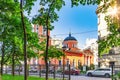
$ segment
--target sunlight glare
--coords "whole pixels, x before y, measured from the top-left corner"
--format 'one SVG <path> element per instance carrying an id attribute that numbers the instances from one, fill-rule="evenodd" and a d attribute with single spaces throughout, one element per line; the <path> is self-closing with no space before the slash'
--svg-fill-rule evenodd
<path id="1" fill-rule="evenodd" d="M 117 7 L 115 5 L 114 7 L 110 7 L 108 11 L 108 14 L 113 16 L 113 17 L 117 16 Z"/>

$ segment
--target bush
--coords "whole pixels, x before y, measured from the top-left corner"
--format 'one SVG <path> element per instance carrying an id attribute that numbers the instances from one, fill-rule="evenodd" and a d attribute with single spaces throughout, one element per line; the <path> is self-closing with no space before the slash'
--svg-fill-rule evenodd
<path id="1" fill-rule="evenodd" d="M 93 64 L 91 64 L 90 67 L 91 70 L 95 69 L 95 65 Z"/>
<path id="2" fill-rule="evenodd" d="M 82 71 L 83 70 L 83 66 L 80 64 L 78 64 L 78 69 L 80 69 Z"/>
<path id="3" fill-rule="evenodd" d="M 120 80 L 120 72 L 118 73 L 112 77 L 113 79 L 114 80 Z"/>

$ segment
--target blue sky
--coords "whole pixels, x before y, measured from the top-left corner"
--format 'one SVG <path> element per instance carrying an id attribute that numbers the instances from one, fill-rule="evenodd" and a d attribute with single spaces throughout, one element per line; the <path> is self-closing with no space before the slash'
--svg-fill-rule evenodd
<path id="1" fill-rule="evenodd" d="M 59 17 L 58 22 L 55 22 L 54 24 L 55 28 L 54 29 L 51 33 L 52 37 L 54 35 L 56 35 L 56 37 L 63 38 L 63 39 L 69 35 L 67 34 L 71 31 L 72 34 L 73 32 L 72 36 L 73 36 L 77 39 L 79 43 L 78 46 L 82 48 L 85 44 L 86 39 L 89 38 L 96 38 L 96 40 L 98 36 L 97 35 L 97 16 L 95 12 L 97 7 L 96 5 L 82 6 L 81 4 L 80 6 L 71 8 L 71 5 L 69 4 L 65 4 L 67 5 L 63 7 L 58 13 Z M 66 34 L 64 35 L 58 35 L 60 34 Z M 84 32 L 86 33 L 81 33 Z M 75 34 L 78 33 L 80 34 Z M 94 32 L 91 32 L 92 31 Z"/>
<path id="2" fill-rule="evenodd" d="M 77 39 L 79 43 L 78 46 L 82 48 L 85 44 L 86 39 L 89 38 L 96 38 L 97 40 L 97 16 L 95 12 L 97 7 L 96 5 L 90 5 L 82 6 L 82 5 L 75 7 L 71 8 L 71 5 L 69 1 L 66 1 L 66 5 L 62 7 L 62 9 L 58 12 L 57 12 L 59 16 L 58 22 L 55 22 L 53 25 L 55 26 L 54 30 L 51 31 L 51 35 L 53 38 L 55 34 L 57 36 L 55 37 L 61 38 L 63 39 L 67 37 L 69 32 L 73 33 L 72 36 L 73 36 Z M 33 9 L 34 14 L 38 12 L 36 10 L 40 8 L 37 6 L 35 6 Z M 37 2 L 36 1 L 35 5 L 38 5 L 40 4 Z M 94 32 L 89 32 L 89 31 L 93 31 Z M 75 34 L 75 33 L 79 33 L 80 34 Z M 60 35 L 60 34 L 64 34 L 65 35 Z M 86 33 L 81 33 L 84 32 Z"/>

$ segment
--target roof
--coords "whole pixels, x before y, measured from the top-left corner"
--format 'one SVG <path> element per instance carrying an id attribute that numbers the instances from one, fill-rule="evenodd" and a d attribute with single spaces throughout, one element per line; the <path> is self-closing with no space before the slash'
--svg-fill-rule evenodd
<path id="1" fill-rule="evenodd" d="M 77 41 L 77 39 L 75 37 L 71 36 L 71 33 L 68 34 L 70 35 L 63 40 L 65 41 L 69 41 L 70 40 Z"/>

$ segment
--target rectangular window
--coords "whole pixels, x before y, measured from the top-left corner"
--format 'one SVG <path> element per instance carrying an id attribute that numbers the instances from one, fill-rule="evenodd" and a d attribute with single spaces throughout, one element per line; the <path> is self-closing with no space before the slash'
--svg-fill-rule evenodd
<path id="1" fill-rule="evenodd" d="M 60 59 L 59 61 L 59 65 L 60 67 L 62 63 Z"/>
<path id="2" fill-rule="evenodd" d="M 46 29 L 47 28 L 43 27 L 43 35 L 46 35 Z"/>

